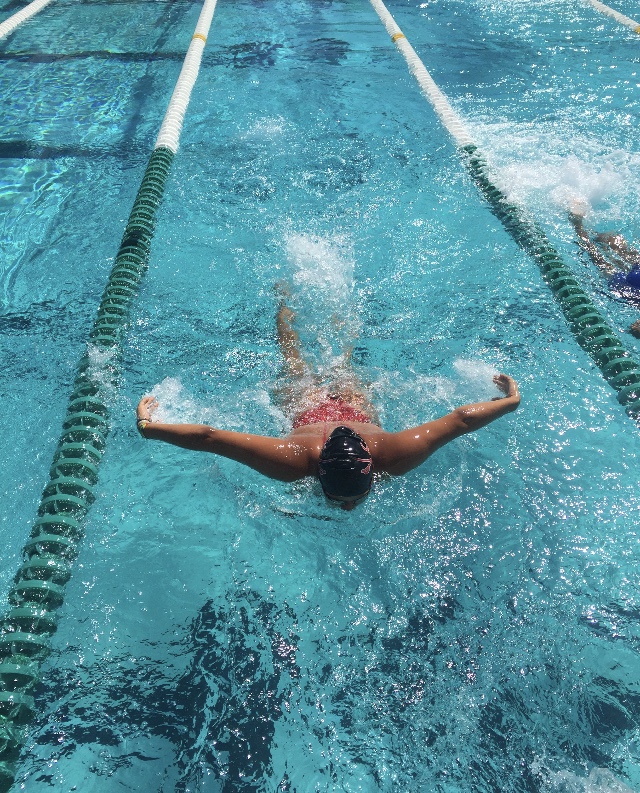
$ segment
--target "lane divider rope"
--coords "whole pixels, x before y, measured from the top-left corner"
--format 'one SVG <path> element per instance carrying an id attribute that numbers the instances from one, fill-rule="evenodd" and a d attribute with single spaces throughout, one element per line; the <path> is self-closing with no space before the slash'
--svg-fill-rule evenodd
<path id="1" fill-rule="evenodd" d="M 185 113 L 190 100 L 191 92 L 198 76 L 202 55 L 207 39 L 209 29 L 215 8 L 216 0 L 206 0 L 203 7 L 192 38 L 181 72 L 170 101 L 155 144 L 156 149 L 164 146 L 175 154 L 177 151 L 180 134 Z"/>
<path id="2" fill-rule="evenodd" d="M 105 452 L 110 426 L 108 405 L 118 384 L 122 341 L 126 334 L 129 312 L 147 268 L 157 209 L 161 202 L 170 168 L 177 150 L 182 122 L 199 69 L 202 52 L 217 0 L 205 0 L 188 52 L 132 208 L 89 338 L 87 349 L 78 366 L 59 442 L 50 467 L 49 480 L 44 489 L 30 537 L 23 549 L 23 563 L 17 572 L 8 597 L 11 608 L 0 620 L 0 793 L 7 793 L 15 778 L 16 767 L 35 709 L 33 690 L 40 677 L 41 666 L 50 652 L 50 638 L 57 628 L 56 610 L 63 604 L 65 584 L 68 580 L 84 534 L 83 525 L 95 495 L 101 461 Z"/>
<path id="3" fill-rule="evenodd" d="M 431 103 L 441 121 L 460 147 L 473 144 L 473 140 L 462 121 L 450 104 L 446 97 L 437 85 L 413 48 L 381 0 L 370 0 L 393 42 L 406 60 L 409 70 L 416 80 L 426 97 Z"/>
<path id="4" fill-rule="evenodd" d="M 618 392 L 618 399 L 632 417 L 640 416 L 640 367 L 621 343 L 617 335 L 602 316 L 593 301 L 589 298 L 542 229 L 527 216 L 523 208 L 510 202 L 504 193 L 493 184 L 488 165 L 462 121 L 432 78 L 381 0 L 370 0 L 395 45 L 404 56 L 410 71 L 433 106 L 442 123 L 452 136 L 458 147 L 469 173 L 490 207 L 512 237 L 537 263 L 542 275 L 560 306 L 578 343 L 590 356 L 599 368 L 607 382 Z"/>
<path id="5" fill-rule="evenodd" d="M 14 31 L 18 26 L 29 19 L 36 14 L 46 6 L 52 2 L 52 0 L 35 0 L 8 18 L 0 24 L 0 40 L 4 38 Z"/>
<path id="6" fill-rule="evenodd" d="M 635 33 L 640 34 L 640 24 L 627 16 L 606 5 L 598 0 L 587 0 L 591 6 L 600 12 L 614 19 L 618 22 L 632 29 Z"/>

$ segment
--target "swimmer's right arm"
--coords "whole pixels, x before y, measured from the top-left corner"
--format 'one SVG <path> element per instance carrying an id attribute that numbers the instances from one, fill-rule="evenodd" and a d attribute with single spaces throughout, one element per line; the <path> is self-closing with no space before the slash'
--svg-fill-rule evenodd
<path id="1" fill-rule="evenodd" d="M 143 397 L 137 408 L 138 429 L 145 438 L 152 440 L 159 440 L 188 450 L 209 452 L 229 458 L 248 466 L 269 477 L 283 481 L 294 481 L 308 475 L 311 467 L 308 449 L 286 439 L 262 436 L 217 429 L 206 425 L 194 424 L 171 424 L 151 421 L 151 415 L 158 405 L 154 397 Z"/>

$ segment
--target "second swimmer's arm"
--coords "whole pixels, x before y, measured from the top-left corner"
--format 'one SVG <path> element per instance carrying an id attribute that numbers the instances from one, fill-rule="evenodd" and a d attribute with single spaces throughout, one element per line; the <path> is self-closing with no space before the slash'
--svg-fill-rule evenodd
<path id="1" fill-rule="evenodd" d="M 614 264 L 604 257 L 583 226 L 583 219 L 581 215 L 569 212 L 569 219 L 574 227 L 577 236 L 579 240 L 579 244 L 588 255 L 596 266 L 604 273 L 609 276 L 614 275 L 618 269 Z"/>

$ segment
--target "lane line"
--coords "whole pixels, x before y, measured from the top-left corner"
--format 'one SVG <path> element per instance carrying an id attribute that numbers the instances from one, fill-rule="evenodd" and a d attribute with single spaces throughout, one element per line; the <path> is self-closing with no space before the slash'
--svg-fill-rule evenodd
<path id="1" fill-rule="evenodd" d="M 57 626 L 56 612 L 64 602 L 64 587 L 70 576 L 84 533 L 83 527 L 91 505 L 95 499 L 100 467 L 110 428 L 109 405 L 118 387 L 122 344 L 126 337 L 129 314 L 148 264 L 157 210 L 161 203 L 170 168 L 177 151 L 183 120 L 198 73 L 203 49 L 217 0 L 205 0 L 193 37 L 135 200 L 89 338 L 86 351 L 79 363 L 60 438 L 50 469 L 49 480 L 44 489 L 31 534 L 23 550 L 24 562 L 16 574 L 8 597 L 12 607 L 0 621 L 0 793 L 7 793 L 14 781 L 20 754 L 36 709 L 33 690 L 41 675 L 41 666 L 50 651 L 50 638 Z"/>

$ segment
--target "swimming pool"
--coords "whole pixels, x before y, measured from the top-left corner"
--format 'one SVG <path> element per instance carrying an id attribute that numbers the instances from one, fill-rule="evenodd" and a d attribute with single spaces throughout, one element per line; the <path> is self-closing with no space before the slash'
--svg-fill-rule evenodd
<path id="1" fill-rule="evenodd" d="M 419 791 L 600 791 L 640 789 L 638 647 L 638 431 L 593 363 L 577 345 L 532 260 L 520 250 L 480 198 L 447 134 L 418 90 L 368 2 L 227 2 L 220 0 L 155 231 L 148 274 L 135 307 L 119 387 L 112 395 L 112 428 L 98 490 L 38 695 L 39 709 L 16 778 L 31 792 L 55 785 L 67 789 Z M 112 261 L 200 9 L 192 3 L 61 3 L 54 3 L 3 43 L 3 114 L 2 431 L 5 442 L 2 591 L 10 589 L 57 443 L 70 388 Z M 640 351 L 625 331 L 635 310 L 615 301 L 575 244 L 565 210 L 575 198 L 590 204 L 589 224 L 638 240 L 640 169 L 634 122 L 638 111 L 637 36 L 585 6 L 558 2 L 396 2 L 387 6 L 486 154 L 504 191 L 525 204 L 636 356 Z M 359 371 L 370 380 L 385 426 L 398 430 L 494 392 L 487 385 L 490 366 L 508 372 L 522 384 L 520 411 L 447 447 L 405 479 L 379 482 L 366 504 L 349 514 L 330 509 L 315 486 L 270 483 L 232 463 L 143 442 L 132 427 L 133 410 L 141 394 L 153 389 L 169 417 L 274 434 L 288 425 L 269 397 L 280 365 L 274 331 L 275 281 L 289 281 L 303 340 L 317 366 L 326 371 L 341 353 L 332 316 L 345 320 Z M 638 17 L 631 1 L 617 10 Z"/>

